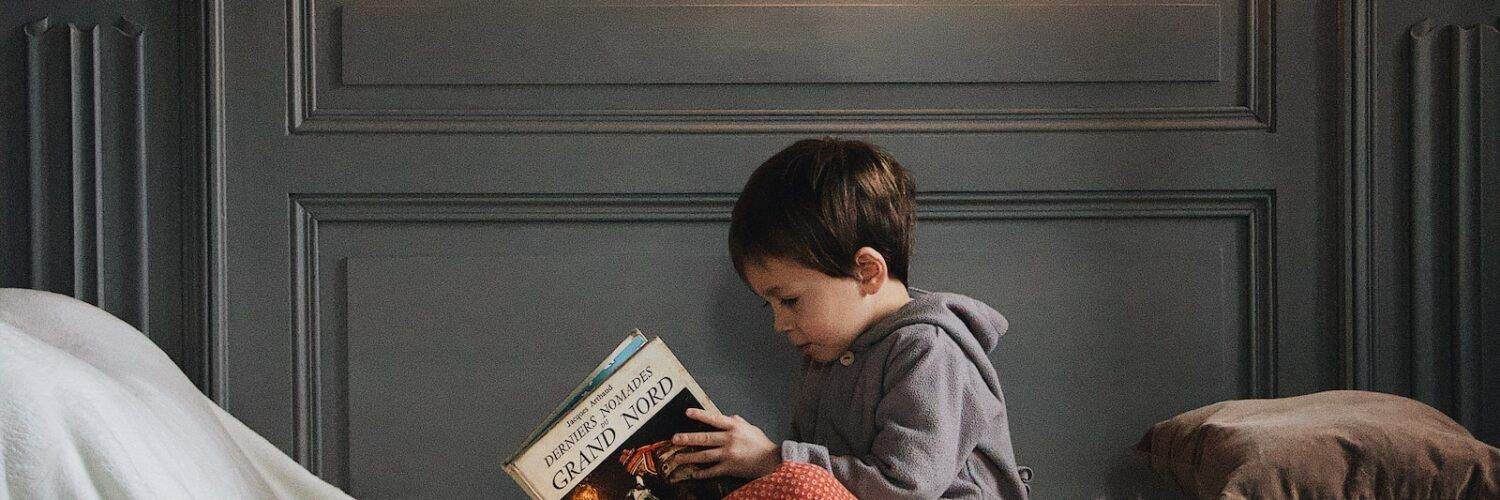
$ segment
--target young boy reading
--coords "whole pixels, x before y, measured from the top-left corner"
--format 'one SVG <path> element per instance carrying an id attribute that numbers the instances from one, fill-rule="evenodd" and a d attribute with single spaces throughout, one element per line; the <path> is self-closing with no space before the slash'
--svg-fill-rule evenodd
<path id="1" fill-rule="evenodd" d="M 720 430 L 674 435 L 674 443 L 703 449 L 674 457 L 675 462 L 701 464 L 695 477 L 734 476 L 754 479 L 770 473 L 784 462 L 805 462 L 825 469 L 858 498 L 1026 498 L 1028 491 L 1012 450 L 1003 395 L 989 355 L 1008 324 L 993 308 L 963 295 L 925 291 L 907 286 L 915 217 L 914 182 L 901 166 L 878 148 L 864 142 L 824 138 L 798 141 L 767 160 L 751 175 L 734 207 L 729 236 L 730 254 L 740 276 L 774 313 L 774 329 L 803 354 L 790 439 L 774 444 L 760 429 L 739 417 L 689 410 L 689 416 Z"/>

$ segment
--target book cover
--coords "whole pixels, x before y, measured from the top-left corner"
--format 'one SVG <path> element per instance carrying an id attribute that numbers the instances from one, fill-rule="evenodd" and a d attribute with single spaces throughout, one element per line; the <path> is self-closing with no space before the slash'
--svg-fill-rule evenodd
<path id="1" fill-rule="evenodd" d="M 533 498 L 544 500 L 571 499 L 716 499 L 725 496 L 738 484 L 731 479 L 683 480 L 690 466 L 674 469 L 667 464 L 669 457 L 695 449 L 671 444 L 671 435 L 682 432 L 715 431 L 712 427 L 686 417 L 688 407 L 719 411 L 659 337 L 643 342 L 644 336 L 634 330 L 563 402 L 505 465 L 506 472 Z"/>

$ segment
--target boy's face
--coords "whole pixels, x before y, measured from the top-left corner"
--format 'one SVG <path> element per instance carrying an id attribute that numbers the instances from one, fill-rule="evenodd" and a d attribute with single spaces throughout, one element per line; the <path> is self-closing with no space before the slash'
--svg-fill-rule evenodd
<path id="1" fill-rule="evenodd" d="M 764 299 L 775 315 L 773 325 L 776 332 L 783 334 L 799 352 L 820 362 L 829 362 L 839 357 L 868 325 L 871 313 L 867 296 L 861 292 L 858 279 L 850 278 L 836 278 L 786 259 L 773 257 L 747 263 L 744 270 L 747 282 L 754 292 Z"/>

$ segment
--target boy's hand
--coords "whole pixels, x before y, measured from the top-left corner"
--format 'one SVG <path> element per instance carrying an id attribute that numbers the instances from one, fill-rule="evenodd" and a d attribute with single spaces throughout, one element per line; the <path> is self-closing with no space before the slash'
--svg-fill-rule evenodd
<path id="1" fill-rule="evenodd" d="M 703 447 L 707 449 L 673 456 L 671 461 L 677 464 L 714 464 L 708 468 L 692 472 L 691 479 L 711 478 L 726 475 L 750 479 L 758 478 L 772 472 L 781 463 L 780 446 L 770 441 L 760 429 L 738 416 L 725 416 L 694 407 L 687 410 L 688 417 L 720 429 L 716 432 L 679 433 L 673 436 L 672 442 L 677 445 Z"/>

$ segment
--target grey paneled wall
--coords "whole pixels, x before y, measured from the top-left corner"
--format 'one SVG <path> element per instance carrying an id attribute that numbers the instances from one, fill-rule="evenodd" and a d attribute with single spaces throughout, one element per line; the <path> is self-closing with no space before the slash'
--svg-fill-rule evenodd
<path id="1" fill-rule="evenodd" d="M 457 497 L 518 496 L 495 466 L 563 391 L 630 326 L 665 335 L 719 404 L 783 434 L 788 372 L 795 362 L 768 332 L 769 318 L 730 270 L 723 241 L 729 205 L 755 163 L 799 137 L 832 133 L 868 139 L 887 148 L 914 171 L 922 191 L 913 286 L 966 292 L 1000 307 L 1015 327 L 993 359 L 1003 372 L 1020 461 L 1037 468 L 1039 493 L 1063 498 L 1165 494 L 1129 449 L 1148 425 L 1183 410 L 1224 399 L 1300 393 L 1337 386 L 1341 373 L 1337 283 L 1338 107 L 1325 79 L 1341 61 L 1337 48 L 1322 45 L 1337 6 L 1232 0 L 1197 3 L 1100 1 L 1092 4 L 791 2 L 539 2 L 290 0 L 209 7 L 207 59 L 222 61 L 222 105 L 209 108 L 223 120 L 222 161 L 208 165 L 206 232 L 222 235 L 223 267 L 207 276 L 223 317 L 211 383 L 230 411 L 320 475 L 362 497 Z"/>
<path id="2" fill-rule="evenodd" d="M 1500 4 L 1454 0 L 1407 3 L 1105 0 L 1084 4 L 817 1 L 543 2 L 287 0 L 203 2 L 22 2 L 0 14 L 11 36 L 0 50 L 0 232 L 0 285 L 42 287 L 92 300 L 139 325 L 236 416 L 323 476 L 364 496 L 488 496 L 515 492 L 494 465 L 577 376 L 551 373 L 540 358 L 585 371 L 628 325 L 668 333 L 717 400 L 776 431 L 786 382 L 771 374 L 794 361 L 761 339 L 769 322 L 722 262 L 725 209 L 754 163 L 798 137 L 830 133 L 870 139 L 887 147 L 916 173 L 924 194 L 914 284 L 966 292 L 997 305 L 1015 326 L 994 358 L 1006 381 L 1019 458 L 1039 470 L 1038 492 L 1052 498 L 1164 495 L 1127 449 L 1146 424 L 1193 406 L 1231 397 L 1296 394 L 1343 386 L 1412 395 L 1448 412 L 1491 443 L 1500 442 L 1500 232 L 1496 25 Z"/>
<path id="3" fill-rule="evenodd" d="M 27 26 L 27 110 L 29 138 L 30 287 L 74 296 L 94 303 L 140 329 L 148 330 L 148 233 L 146 175 L 146 101 L 144 65 L 144 32 L 126 20 L 114 26 L 80 27 L 72 23 L 54 23 L 44 18 Z"/>
<path id="4" fill-rule="evenodd" d="M 915 284 L 967 292 L 997 304 L 1017 325 L 996 357 L 1011 396 L 1018 452 L 1053 497 L 1161 494 L 1126 449 L 1147 423 L 1211 400 L 1354 386 L 1418 395 L 1494 439 L 1495 339 L 1494 181 L 1494 33 L 1495 13 L 1455 1 L 1373 7 L 1367 2 L 1168 2 L 885 4 L 852 1 L 581 3 L 448 1 L 424 4 L 351 0 L 218 1 L 142 5 L 24 4 L 2 63 L 19 84 L 6 98 L 5 185 L 5 285 L 41 283 L 137 317 L 232 413 L 327 478 L 366 496 L 486 495 L 513 490 L 492 467 L 516 428 L 527 428 L 574 376 L 539 376 L 545 343 L 530 335 L 552 321 L 561 360 L 581 366 L 626 323 L 676 334 L 686 358 L 721 366 L 703 375 L 716 398 L 775 428 L 783 389 L 757 369 L 790 365 L 758 337 L 766 320 L 721 263 L 724 208 L 754 163 L 798 136 L 848 133 L 883 144 L 917 173 L 924 199 Z M 1412 37 L 1411 26 L 1425 16 L 1445 19 Z M 607 286 L 591 290 L 588 268 Z M 675 314 L 666 302 L 696 304 Z"/>
<path id="5" fill-rule="evenodd" d="M 1445 411 L 1467 427 L 1495 439 L 1497 400 L 1481 398 L 1481 389 L 1500 384 L 1492 360 L 1485 374 L 1484 352 L 1493 360 L 1500 347 L 1500 294 L 1495 290 L 1497 237 L 1500 226 L 1500 181 L 1500 119 L 1494 112 L 1500 109 L 1500 33 L 1494 26 L 1439 26 L 1429 20 L 1411 27 L 1411 248 L 1412 282 L 1411 339 L 1412 395 Z"/>

